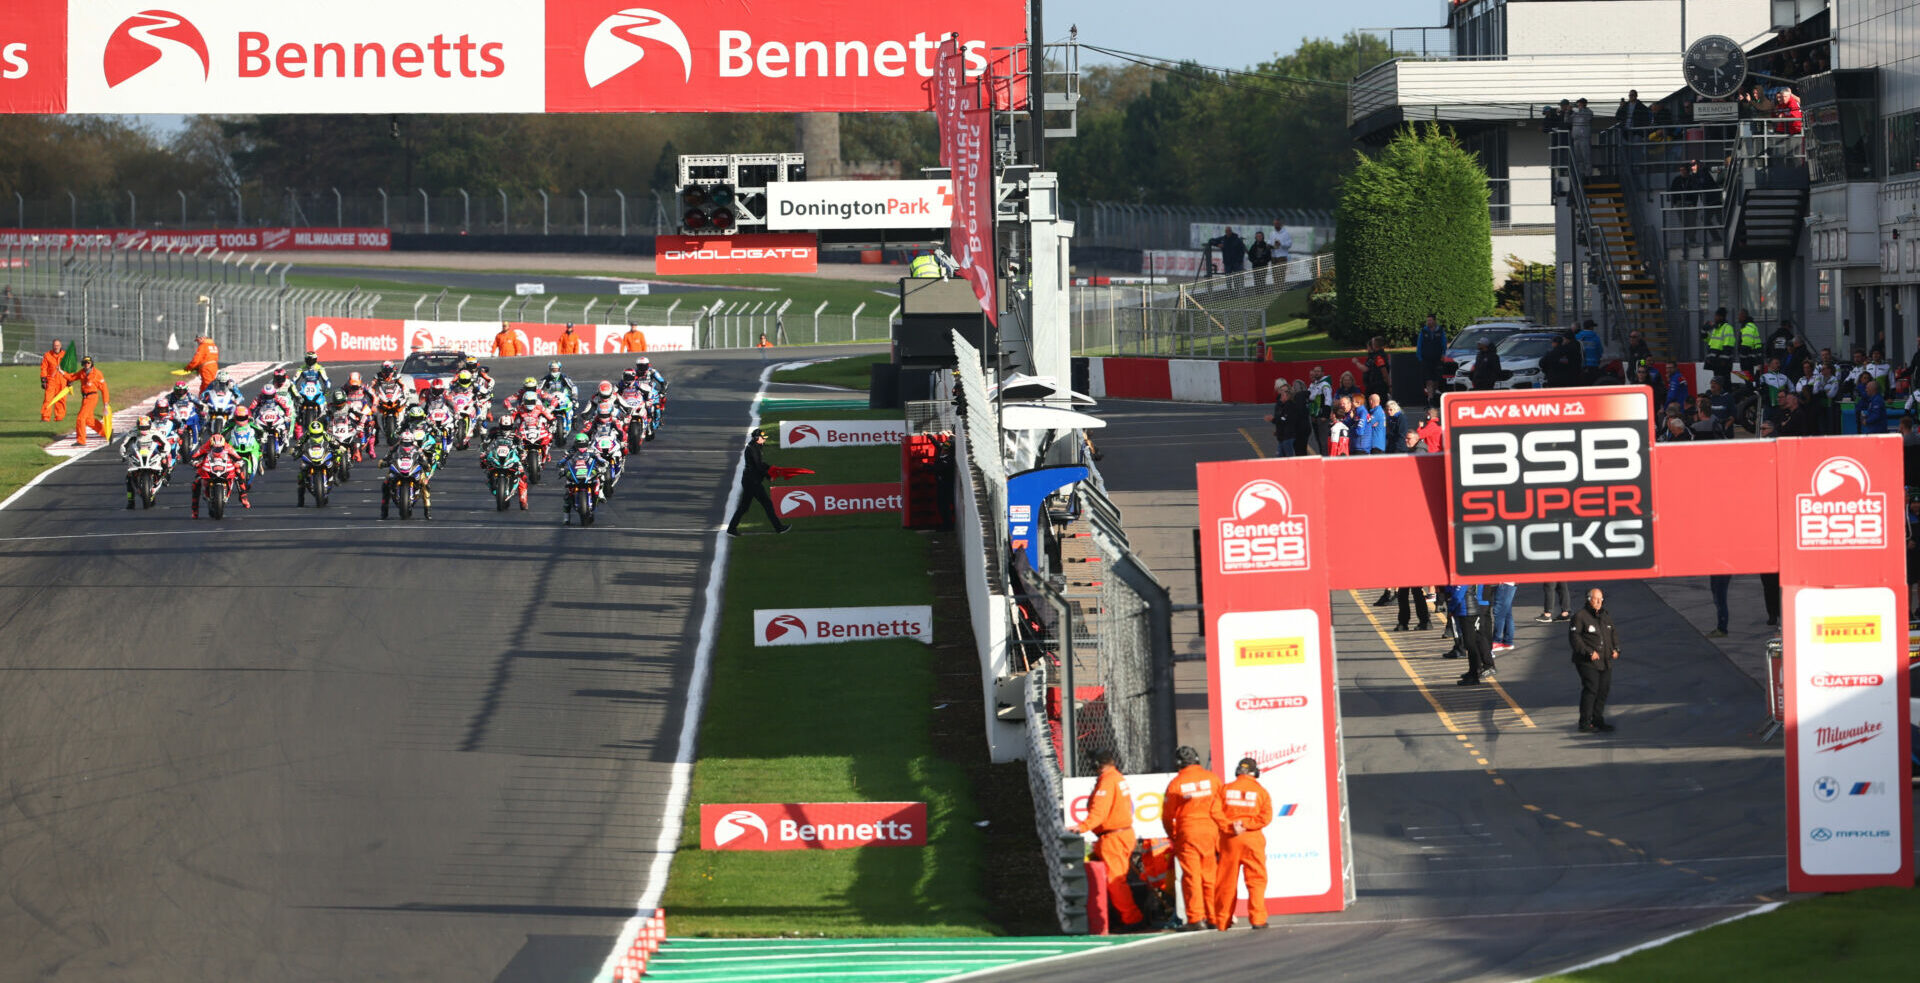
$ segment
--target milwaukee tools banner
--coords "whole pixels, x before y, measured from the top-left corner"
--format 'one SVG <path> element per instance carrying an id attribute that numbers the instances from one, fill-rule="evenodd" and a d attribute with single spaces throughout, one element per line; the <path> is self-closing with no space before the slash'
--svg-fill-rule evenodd
<path id="1" fill-rule="evenodd" d="M 16 229 L 0 231 L 0 247 L 103 248 L 194 251 L 203 247 L 231 251 L 389 251 L 392 234 L 385 228 L 274 228 L 167 231 L 130 229 Z"/>
<path id="2" fill-rule="evenodd" d="M 969 281 L 988 319 L 997 325 L 995 251 L 994 175 L 991 157 L 990 113 L 986 107 L 979 82 L 971 80 L 964 68 L 962 53 L 950 39 L 940 47 L 940 70 L 934 79 L 935 112 L 940 139 L 940 165 L 949 168 L 954 198 L 948 245 L 962 277 Z"/>
<path id="3" fill-rule="evenodd" d="M 322 4 L 276 4 L 245 0 L 171 0 L 160 10 L 150 0 L 12 0 L 0 49 L 0 111 L 15 113 L 214 113 L 927 111 L 939 38 L 957 31 L 965 74 L 978 78 L 1010 47 L 1026 43 L 1026 4 L 1017 0 L 992 0 L 947 8 L 866 0 L 670 0 L 645 8 L 613 0 L 414 0 L 404 3 L 346 0 Z M 1024 86 L 1015 85 L 1005 98 L 1024 101 Z"/>
<path id="4" fill-rule="evenodd" d="M 762 273 L 811 273 L 817 271 L 818 255 L 817 239 L 814 235 L 791 233 L 755 233 L 742 235 L 715 235 L 703 236 L 661 235 L 656 237 L 656 272 L 662 275 L 708 275 Z"/>
<path id="5" fill-rule="evenodd" d="M 306 326 L 308 348 L 325 361 L 355 362 L 399 359 L 411 351 L 433 349 L 459 349 L 479 356 L 496 355 L 495 340 L 502 326 L 499 322 L 440 322 L 417 320 L 309 317 Z M 564 324 L 512 322 L 508 325 L 527 356 L 557 356 Z M 644 340 L 631 351 L 648 352 L 683 351 L 696 347 L 691 326 L 647 326 L 639 328 Z M 629 351 L 626 325 L 576 325 L 576 333 L 591 341 L 594 353 L 616 353 Z"/>
<path id="6" fill-rule="evenodd" d="M 772 495 L 777 511 L 783 519 L 821 516 L 900 512 L 903 507 L 902 485 L 897 482 L 860 484 L 812 485 L 772 489 Z"/>
<path id="7" fill-rule="evenodd" d="M 928 828 L 925 802 L 866 802 L 861 803 L 701 804 L 701 849 L 751 851 L 844 849 L 880 846 L 925 846 Z"/>

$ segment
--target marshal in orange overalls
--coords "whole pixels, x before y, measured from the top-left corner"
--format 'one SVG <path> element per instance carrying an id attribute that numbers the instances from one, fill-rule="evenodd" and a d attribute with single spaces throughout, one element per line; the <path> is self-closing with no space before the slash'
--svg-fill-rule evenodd
<path id="1" fill-rule="evenodd" d="M 201 383 L 200 390 L 203 394 L 216 377 L 219 369 L 219 349 L 210 337 L 203 336 L 198 339 L 197 347 L 192 359 L 184 368 L 189 372 L 198 371 Z"/>
<path id="2" fill-rule="evenodd" d="M 99 408 L 110 402 L 109 389 L 103 375 L 89 357 L 82 360 L 80 371 L 62 376 L 62 384 L 74 384 L 80 391 L 82 399 L 76 421 L 76 445 L 85 446 L 87 442 L 86 433 L 89 427 L 104 438 L 108 432 L 98 415 Z"/>
<path id="3" fill-rule="evenodd" d="M 558 347 L 559 354 L 566 355 L 582 354 L 586 349 L 581 338 L 570 324 L 565 330 L 559 340 Z"/>
<path id="4" fill-rule="evenodd" d="M 1181 768 L 1168 784 L 1163 805 L 1163 822 L 1174 843 L 1175 856 L 1181 868 L 1181 886 L 1188 925 L 1214 924 L 1213 903 L 1216 874 L 1216 860 L 1221 832 L 1227 828 L 1220 793 L 1222 784 L 1218 776 L 1198 763 Z"/>
<path id="5" fill-rule="evenodd" d="M 1263 927 L 1267 921 L 1265 902 L 1267 882 L 1265 828 L 1274 818 L 1271 797 L 1255 776 L 1242 774 L 1226 785 L 1223 791 L 1223 810 L 1229 831 L 1237 825 L 1241 832 L 1228 832 L 1224 838 L 1218 862 L 1214 910 L 1217 928 L 1224 930 L 1231 926 L 1236 902 L 1236 888 L 1243 871 L 1248 894 L 1248 920 L 1254 927 Z"/>
<path id="6" fill-rule="evenodd" d="M 630 353 L 643 353 L 648 350 L 645 334 L 639 328 L 630 326 L 629 330 L 622 336 L 622 340 L 624 351 Z"/>
<path id="7" fill-rule="evenodd" d="M 66 398 L 63 394 L 67 387 L 66 376 L 60 365 L 66 354 L 62 342 L 55 340 L 49 350 L 44 354 L 40 367 L 40 375 L 43 391 L 42 422 L 64 421 L 66 410 Z"/>
<path id="8" fill-rule="evenodd" d="M 493 344 L 494 354 L 499 357 L 515 357 L 527 354 L 516 333 L 510 328 L 504 325 L 497 334 Z"/>
<path id="9" fill-rule="evenodd" d="M 1134 901 L 1128 881 L 1128 874 L 1137 839 L 1133 829 L 1134 808 L 1127 782 L 1117 767 L 1107 764 L 1102 767 L 1089 803 L 1087 819 L 1074 827 L 1075 832 L 1097 834 L 1096 856 L 1105 865 L 1108 893 L 1112 905 L 1120 913 L 1123 924 L 1131 926 L 1140 923 L 1144 916 Z"/>

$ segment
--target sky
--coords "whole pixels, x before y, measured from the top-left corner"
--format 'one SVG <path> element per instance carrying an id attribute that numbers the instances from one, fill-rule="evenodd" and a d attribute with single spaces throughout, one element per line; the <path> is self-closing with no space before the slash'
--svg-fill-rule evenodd
<path id="1" fill-rule="evenodd" d="M 1171 4 L 1166 0 L 1043 0 L 1043 33 L 1048 41 L 1065 40 L 1070 26 L 1077 25 L 1081 42 L 1110 48 L 1223 67 L 1243 68 L 1294 50 L 1302 38 L 1337 38 L 1356 28 L 1427 27 L 1444 24 L 1445 0 L 1208 0 L 1194 4 Z M 1083 64 L 1098 57 L 1083 51 Z"/>

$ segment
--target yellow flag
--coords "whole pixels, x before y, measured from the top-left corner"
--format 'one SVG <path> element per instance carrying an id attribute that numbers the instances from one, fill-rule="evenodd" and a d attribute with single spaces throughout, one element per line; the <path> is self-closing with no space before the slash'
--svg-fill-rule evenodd
<path id="1" fill-rule="evenodd" d="M 192 374 L 189 370 L 183 369 L 171 370 L 171 374 L 175 376 L 187 376 Z"/>
<path id="2" fill-rule="evenodd" d="M 104 429 L 104 438 L 111 441 L 113 434 L 113 410 L 111 404 L 107 404 L 102 422 Z"/>
<path id="3" fill-rule="evenodd" d="M 65 399 L 69 394 L 71 390 L 71 385 L 66 385 L 48 402 L 58 402 Z"/>

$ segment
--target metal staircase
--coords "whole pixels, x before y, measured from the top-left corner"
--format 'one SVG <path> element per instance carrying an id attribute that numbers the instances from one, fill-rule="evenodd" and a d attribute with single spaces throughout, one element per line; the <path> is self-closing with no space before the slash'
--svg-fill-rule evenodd
<path id="1" fill-rule="evenodd" d="M 1773 133 L 1743 137 L 1740 142 L 1740 163 L 1728 187 L 1725 234 L 1730 260 L 1789 260 L 1793 256 L 1809 206 L 1810 185 L 1803 147 L 1797 135 Z"/>
<path id="2" fill-rule="evenodd" d="M 1672 359 L 1673 350 L 1664 315 L 1664 306 L 1657 277 L 1657 258 L 1651 262 L 1642 254 L 1635 232 L 1626 191 L 1617 180 L 1603 177 L 1570 181 L 1572 203 L 1581 230 L 1584 234 L 1590 263 L 1597 273 L 1611 322 L 1620 332 L 1639 330 L 1657 359 Z"/>

